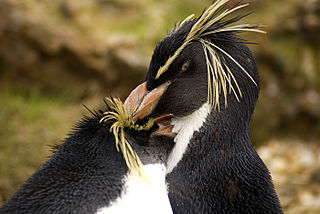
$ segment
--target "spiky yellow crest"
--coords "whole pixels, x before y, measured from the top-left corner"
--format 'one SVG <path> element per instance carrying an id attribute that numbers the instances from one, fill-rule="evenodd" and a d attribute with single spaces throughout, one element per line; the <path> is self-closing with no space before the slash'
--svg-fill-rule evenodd
<path id="1" fill-rule="evenodd" d="M 125 160 L 127 167 L 133 172 L 138 172 L 141 177 L 147 182 L 149 182 L 143 170 L 143 165 L 138 155 L 132 148 L 130 144 L 127 140 L 125 136 L 124 129 L 127 128 L 133 129 L 137 131 L 145 130 L 149 130 L 153 126 L 154 122 L 151 118 L 145 125 L 140 126 L 134 123 L 130 112 L 127 112 L 122 101 L 119 99 L 106 98 L 109 103 L 111 110 L 104 112 L 104 117 L 100 120 L 100 124 L 101 123 L 109 121 L 114 121 L 110 128 L 110 132 L 114 133 L 115 141 L 115 145 L 118 151 L 121 151 Z"/>
<path id="2" fill-rule="evenodd" d="M 219 9 L 226 4 L 230 0 L 218 0 L 210 6 L 197 20 L 190 30 L 181 46 L 177 49 L 173 55 L 169 57 L 165 64 L 161 67 L 159 69 L 156 75 L 155 79 L 158 79 L 163 73 L 167 71 L 170 66 L 188 44 L 189 44 L 193 41 L 199 41 L 202 45 L 206 58 L 208 77 L 208 101 L 211 108 L 218 108 L 220 111 L 219 98 L 220 94 L 223 93 L 225 106 L 227 106 L 227 94 L 233 92 L 237 100 L 240 101 L 239 96 L 242 97 L 242 93 L 232 72 L 227 65 L 224 57 L 228 58 L 236 64 L 250 79 L 256 86 L 256 83 L 249 73 L 226 51 L 212 42 L 205 38 L 205 36 L 212 35 L 221 32 L 234 32 L 245 31 L 263 33 L 265 32 L 256 28 L 262 25 L 256 25 L 244 24 L 226 27 L 221 27 L 211 31 L 207 30 L 212 26 L 220 22 L 229 15 L 236 11 L 249 5 L 250 4 L 245 4 L 237 6 L 236 7 L 219 12 Z M 183 24 L 192 19 L 193 14 L 176 26 L 173 32 L 177 31 Z M 227 91 L 227 82 L 229 86 L 229 91 Z M 223 54 L 218 54 L 217 50 Z"/>

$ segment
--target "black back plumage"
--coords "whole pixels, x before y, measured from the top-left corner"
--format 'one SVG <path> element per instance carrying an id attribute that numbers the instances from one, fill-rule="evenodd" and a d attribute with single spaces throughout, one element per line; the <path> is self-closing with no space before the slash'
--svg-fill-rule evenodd
<path id="1" fill-rule="evenodd" d="M 87 117 L 80 122 L 65 141 L 60 146 L 55 149 L 54 153 L 46 163 L 22 185 L 18 191 L 0 208 L 0 213 L 21 213 L 25 214 L 46 213 L 71 213 L 84 214 L 96 213 L 98 209 L 107 206 L 113 201 L 120 196 L 124 188 L 124 178 L 129 170 L 121 152 L 116 150 L 114 134 L 110 131 L 110 127 L 114 121 L 110 120 L 101 123 L 102 111 L 98 113 L 93 113 L 93 116 Z M 156 141 L 151 141 L 148 145 L 150 132 L 144 131 L 139 132 L 132 130 L 125 130 L 125 134 L 133 149 L 137 152 L 143 163 L 163 163 L 166 159 L 166 155 L 170 149 L 171 142 L 160 138 Z M 162 142 L 161 148 L 151 142 Z M 107 112 L 114 111 L 107 106 Z"/>
<path id="2" fill-rule="evenodd" d="M 120 196 L 123 185 L 121 178 L 127 173 L 128 169 L 123 159 L 122 154 L 117 151 L 114 142 L 114 136 L 110 133 L 108 128 L 109 124 L 103 124 L 99 122 L 102 116 L 101 114 L 96 114 L 91 118 L 85 118 L 79 123 L 73 132 L 57 150 L 47 162 L 31 177 L 21 187 L 6 203 L 0 210 L 0 213 L 95 213 L 98 208 L 108 205 L 109 202 Z"/>

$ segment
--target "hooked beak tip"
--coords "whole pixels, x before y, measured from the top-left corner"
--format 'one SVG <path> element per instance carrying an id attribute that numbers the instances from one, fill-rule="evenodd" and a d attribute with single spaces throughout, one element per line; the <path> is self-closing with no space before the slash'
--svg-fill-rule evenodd
<path id="1" fill-rule="evenodd" d="M 137 110 L 137 109 L 144 97 L 147 92 L 146 86 L 146 82 L 143 82 L 143 83 L 139 85 L 133 90 L 131 92 L 127 98 L 124 103 L 124 107 L 125 107 L 127 113 L 130 114 L 131 114 Z"/>
<path id="2" fill-rule="evenodd" d="M 151 114 L 154 110 L 163 94 L 167 89 L 171 82 L 166 82 L 155 88 L 152 91 L 148 92 L 146 86 L 146 81 L 138 86 L 133 90 L 125 101 L 124 106 L 128 114 L 131 114 L 133 122 L 144 119 L 146 117 Z M 173 116 L 172 114 L 166 114 L 168 115 L 163 115 L 154 119 L 154 122 L 160 127 L 150 135 L 153 136 L 163 136 L 174 137 L 177 135 L 173 131 L 173 125 L 169 124 Z"/>
<path id="3" fill-rule="evenodd" d="M 153 111 L 161 97 L 168 87 L 170 83 L 171 82 L 167 82 L 162 84 L 156 88 L 155 87 L 152 91 L 148 92 L 146 86 L 146 81 L 135 88 L 130 94 L 124 103 L 124 106 L 127 112 L 132 115 L 133 121 L 135 122 L 144 118 L 150 114 Z"/>

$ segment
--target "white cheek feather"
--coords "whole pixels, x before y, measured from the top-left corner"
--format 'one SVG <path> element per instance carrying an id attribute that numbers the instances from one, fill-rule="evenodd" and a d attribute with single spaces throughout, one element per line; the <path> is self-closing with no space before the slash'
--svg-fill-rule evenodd
<path id="1" fill-rule="evenodd" d="M 172 119 L 171 124 L 174 125 L 173 132 L 177 133 L 177 134 L 174 140 L 175 144 L 175 145 L 168 158 L 166 173 L 166 174 L 170 173 L 182 158 L 186 150 L 191 138 L 192 137 L 194 132 L 199 130 L 205 121 L 210 112 L 210 108 L 208 103 L 205 103 L 197 110 L 191 114 L 185 117 Z"/>
<path id="2" fill-rule="evenodd" d="M 144 166 L 145 173 L 149 180 L 151 184 L 147 184 L 138 174 L 134 174 L 129 172 L 125 179 L 125 186 L 121 196 L 113 202 L 107 207 L 102 208 L 97 211 L 97 214 L 108 214 L 131 213 L 148 214 L 152 213 L 159 214 L 171 214 L 172 211 L 168 196 L 166 183 L 165 182 L 165 173 L 166 167 L 162 164 L 151 164 Z"/>

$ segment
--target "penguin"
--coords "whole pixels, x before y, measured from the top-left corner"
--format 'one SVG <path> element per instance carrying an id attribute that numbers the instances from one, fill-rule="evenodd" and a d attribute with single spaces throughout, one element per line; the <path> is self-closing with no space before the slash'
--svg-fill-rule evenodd
<path id="1" fill-rule="evenodd" d="M 125 129 L 123 133 L 127 143 L 116 142 L 119 136 L 115 136 L 111 128 L 115 124 L 113 120 L 105 120 L 106 115 L 120 115 L 120 110 L 116 104 L 121 102 L 110 98 L 105 111 L 91 111 L 92 115 L 81 120 L 64 142 L 56 148 L 52 156 L 43 164 L 39 170 L 32 175 L 0 209 L 0 213 L 21 213 L 26 214 L 47 213 L 71 213 L 84 214 L 97 213 L 101 214 L 110 213 L 157 213 L 161 214 L 172 213 L 167 193 L 167 188 L 165 184 L 165 163 L 173 141 L 165 138 L 166 131 L 158 130 L 158 124 L 151 124 L 149 130 Z M 132 99 L 137 102 L 137 92 L 132 92 L 131 98 L 124 103 L 123 108 L 134 108 L 136 104 L 132 103 Z M 159 90 L 156 90 L 156 99 L 153 93 L 149 93 L 149 98 L 154 101 L 159 97 Z M 145 113 L 152 110 L 152 104 L 140 110 Z M 146 83 L 137 88 L 146 89 Z M 137 126 L 142 127 L 145 125 L 141 122 Z M 152 132 L 153 139 L 149 138 Z"/>
<path id="2" fill-rule="evenodd" d="M 153 110 L 147 114 L 136 116 L 140 119 L 161 117 L 167 119 L 167 125 L 162 127 L 166 129 L 171 126 L 171 132 L 175 133 L 174 140 L 174 145 L 168 156 L 166 168 L 166 180 L 171 207 L 174 213 L 244 213 L 248 214 L 267 213 L 279 214 L 283 212 L 268 169 L 252 145 L 250 137 L 250 122 L 259 94 L 260 87 L 259 78 L 256 62 L 245 41 L 238 38 L 237 34 L 244 31 L 264 33 L 258 25 L 234 24 L 246 15 L 229 16 L 249 4 L 237 5 L 226 9 L 227 0 L 217 0 L 197 18 L 190 16 L 180 23 L 176 24 L 172 30 L 157 45 L 152 56 L 145 82 L 147 88 L 146 95 L 164 84 L 168 86 L 157 102 Z"/>
<path id="3" fill-rule="evenodd" d="M 217 0 L 198 17 L 188 16 L 182 23 L 177 23 L 169 33 L 156 47 L 152 56 L 145 81 L 131 93 L 124 104 L 128 114 L 123 117 L 119 112 L 114 112 L 116 107 L 107 110 L 106 117 L 100 114 L 93 124 L 88 120 L 73 133 L 46 164 L 2 207 L 0 211 L 16 212 L 23 209 L 25 213 L 49 212 L 64 213 L 106 213 L 110 212 L 119 213 L 136 211 L 129 205 L 137 205 L 138 209 L 150 204 L 152 208 L 146 212 L 179 213 L 283 213 L 269 171 L 255 150 L 250 139 L 250 122 L 260 90 L 259 76 L 254 58 L 243 40 L 237 37 L 236 33 L 245 31 L 254 32 L 264 32 L 258 29 L 259 25 L 250 25 L 246 24 L 232 25 L 246 15 L 227 18 L 235 12 L 249 4 L 237 5 L 231 8 L 224 9 L 228 0 Z M 120 145 L 120 151 L 132 151 L 126 147 L 129 143 L 136 152 L 144 166 L 160 164 L 156 168 L 159 173 L 146 173 L 162 179 L 158 188 L 150 194 L 134 182 L 129 182 L 136 180 L 130 169 L 141 169 L 135 158 L 128 158 L 125 152 L 121 155 L 112 145 Z M 100 154 L 101 149 L 92 149 L 100 141 L 108 155 Z M 132 194 L 129 198 L 129 192 L 138 193 L 135 186 L 142 190 L 140 196 Z M 130 153 L 130 157 L 136 157 L 135 153 Z M 47 176 L 46 167 L 51 174 Z M 84 180 L 86 185 L 78 183 Z M 49 194 L 51 189 L 56 194 Z M 145 180 L 138 176 L 140 182 Z"/>

